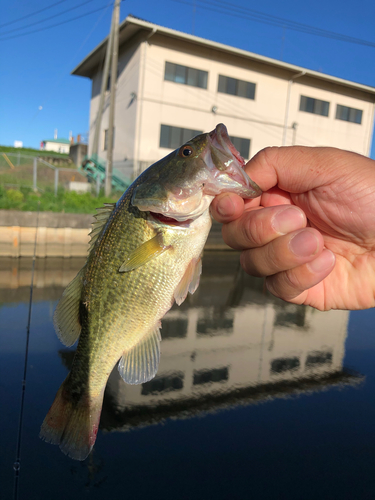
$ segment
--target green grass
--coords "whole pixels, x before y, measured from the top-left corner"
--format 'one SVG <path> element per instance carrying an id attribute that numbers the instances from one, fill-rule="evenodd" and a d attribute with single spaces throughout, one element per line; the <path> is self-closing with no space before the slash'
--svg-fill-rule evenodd
<path id="1" fill-rule="evenodd" d="M 46 211 L 70 213 L 94 214 L 96 208 L 103 206 L 104 203 L 111 203 L 116 202 L 120 195 L 120 193 L 110 198 L 100 195 L 98 198 L 89 193 L 80 194 L 73 191 L 69 191 L 59 190 L 56 197 L 52 190 L 47 190 L 43 193 L 35 193 L 31 188 L 7 189 L 0 185 L 0 209 L 9 209 L 25 211 L 37 211 L 39 206 L 39 211 Z"/>
<path id="2" fill-rule="evenodd" d="M 29 148 L 16 148 L 9 146 L 0 146 L 0 153 L 4 152 L 7 153 L 19 153 L 22 155 L 38 156 L 42 157 L 44 156 L 69 159 L 69 155 L 52 151 L 42 151 L 37 149 Z"/>

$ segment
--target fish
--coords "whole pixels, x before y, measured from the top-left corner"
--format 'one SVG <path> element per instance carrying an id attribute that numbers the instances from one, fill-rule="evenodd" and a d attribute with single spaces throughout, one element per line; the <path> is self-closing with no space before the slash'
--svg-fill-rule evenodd
<path id="1" fill-rule="evenodd" d="M 219 123 L 213 131 L 198 135 L 148 168 L 136 179 L 115 204 L 106 204 L 97 210 L 92 228 L 87 261 L 65 290 L 56 308 L 53 320 L 57 336 L 64 345 L 71 346 L 78 342 L 71 370 L 59 389 L 41 427 L 40 436 L 43 440 L 59 446 L 63 453 L 76 460 L 84 460 L 92 450 L 97 436 L 104 392 L 109 375 L 117 363 L 120 375 L 126 384 L 142 384 L 152 379 L 157 373 L 160 358 L 161 320 L 175 302 L 179 305 L 197 289 L 202 271 L 202 252 L 212 224 L 209 208 L 215 196 L 224 192 L 233 192 L 245 198 L 255 198 L 261 195 L 261 189 L 244 171 L 245 162 L 230 140 L 225 125 Z"/>

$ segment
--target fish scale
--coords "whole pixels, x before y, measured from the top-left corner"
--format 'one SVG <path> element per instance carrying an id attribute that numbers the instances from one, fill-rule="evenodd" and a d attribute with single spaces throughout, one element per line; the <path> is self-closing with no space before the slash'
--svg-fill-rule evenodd
<path id="1" fill-rule="evenodd" d="M 105 385 L 112 370 L 120 358 L 119 371 L 124 381 L 130 384 L 140 384 L 153 378 L 157 372 L 160 355 L 160 321 L 175 301 L 181 305 L 189 290 L 192 294 L 198 286 L 201 269 L 201 256 L 211 225 L 209 206 L 215 195 L 228 190 L 247 198 L 256 197 L 261 193 L 259 187 L 249 179 L 242 169 L 244 162 L 230 141 L 225 126 L 220 124 L 209 134 L 199 135 L 165 158 L 150 167 L 132 184 L 115 205 L 107 205 L 99 210 L 93 228 L 87 262 L 65 291 L 54 313 L 54 324 L 60 340 L 67 345 L 72 345 L 79 339 L 72 369 L 60 388 L 41 428 L 41 437 L 54 444 L 59 444 L 62 451 L 75 459 L 83 460 L 89 453 L 96 439 Z"/>

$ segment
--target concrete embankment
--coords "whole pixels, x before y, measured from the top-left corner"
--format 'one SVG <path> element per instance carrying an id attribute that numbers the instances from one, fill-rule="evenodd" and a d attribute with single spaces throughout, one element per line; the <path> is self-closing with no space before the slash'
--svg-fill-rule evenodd
<path id="1" fill-rule="evenodd" d="M 36 257 L 42 258 L 47 257 L 85 257 L 87 253 L 91 224 L 94 220 L 92 215 L 45 212 L 40 212 L 38 221 L 36 212 L 23 212 L 11 210 L 0 210 L 0 257 L 32 257 L 34 253 L 35 233 L 37 233 Z M 221 235 L 221 226 L 214 221 L 205 249 L 216 250 L 228 250 L 229 248 L 223 241 Z"/>

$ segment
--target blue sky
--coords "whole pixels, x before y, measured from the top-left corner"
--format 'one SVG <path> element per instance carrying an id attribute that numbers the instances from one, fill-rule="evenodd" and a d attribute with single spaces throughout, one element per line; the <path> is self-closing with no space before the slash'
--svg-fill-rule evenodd
<path id="1" fill-rule="evenodd" d="M 60 137 L 67 138 L 70 130 L 75 135 L 88 131 L 90 80 L 70 75 L 71 70 L 108 34 L 112 7 L 108 0 L 33 0 L 15 0 L 8 2 L 2 0 L 0 24 L 0 145 L 13 145 L 15 140 L 22 140 L 25 147 L 39 147 L 40 141 L 52 137 L 56 128 Z M 245 0 L 222 1 L 218 0 L 123 0 L 121 4 L 121 21 L 130 13 L 151 22 L 247 50 L 304 67 L 375 87 L 375 1 L 361 0 L 353 4 L 335 0 L 295 1 L 264 0 L 257 5 Z M 372 46 L 338 40 L 291 29 L 290 21 L 370 42 Z M 79 16 L 76 20 L 46 29 L 45 28 Z M 63 12 L 65 13 L 41 23 L 39 21 Z M 371 157 L 375 158 L 375 141 L 373 140 Z M 26 31 L 41 30 L 21 37 Z M 240 12 L 241 7 L 252 11 Z"/>

